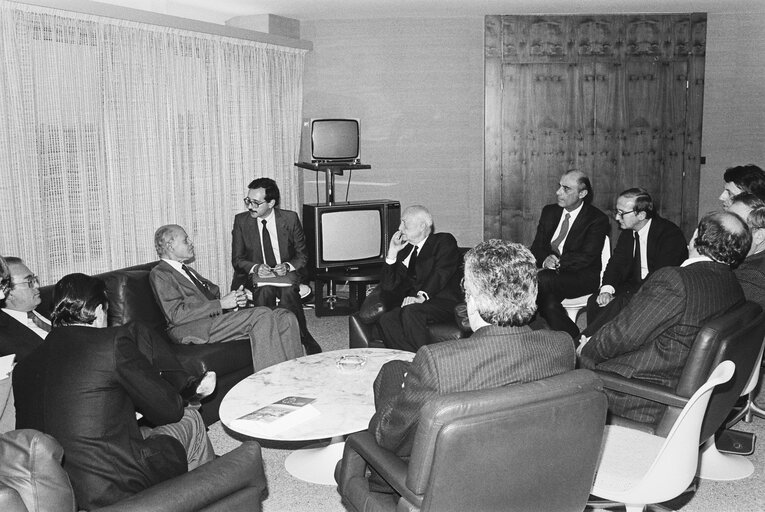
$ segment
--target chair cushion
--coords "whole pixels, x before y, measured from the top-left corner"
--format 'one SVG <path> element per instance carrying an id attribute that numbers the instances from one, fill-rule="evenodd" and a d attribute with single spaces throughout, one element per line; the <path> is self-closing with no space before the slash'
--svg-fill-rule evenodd
<path id="1" fill-rule="evenodd" d="M 61 465 L 63 454 L 63 447 L 52 437 L 32 429 L 16 430 L 0 435 L 0 484 L 15 489 L 21 497 L 29 511 L 52 510 L 65 512 L 75 510 L 74 494 L 67 475 Z"/>
<path id="2" fill-rule="evenodd" d="M 106 283 L 110 306 L 108 313 L 110 325 L 123 325 L 133 321 L 140 321 L 150 327 L 163 331 L 166 325 L 166 321 L 162 312 L 155 300 L 150 283 L 148 270 L 119 270 L 106 273 L 100 276 Z"/>

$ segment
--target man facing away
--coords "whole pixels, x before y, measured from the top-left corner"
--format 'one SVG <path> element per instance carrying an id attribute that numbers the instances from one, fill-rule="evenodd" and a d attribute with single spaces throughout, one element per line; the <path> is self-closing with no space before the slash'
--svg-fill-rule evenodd
<path id="1" fill-rule="evenodd" d="M 539 268 L 539 291 L 537 299 L 540 314 L 547 322 L 551 329 L 565 331 L 575 340 L 579 338 L 579 330 L 574 322 L 569 318 L 561 304 L 562 299 L 579 297 L 597 291 L 600 281 L 602 248 L 610 229 L 607 216 L 589 203 L 592 192 L 590 181 L 581 171 L 571 170 L 562 175 L 556 193 L 557 203 L 546 205 L 542 211 L 531 250 Z"/>
<path id="2" fill-rule="evenodd" d="M 194 246 L 184 229 L 177 225 L 164 225 L 155 232 L 155 246 L 161 261 L 150 271 L 150 282 L 156 298 L 168 323 L 168 334 L 178 344 L 221 343 L 249 337 L 255 372 L 278 363 L 302 356 L 297 319 L 290 311 L 283 309 L 272 310 L 266 307 L 245 308 L 247 299 L 241 286 L 220 298 L 218 286 L 203 277 L 195 270 L 186 264 L 194 259 Z"/>
<path id="3" fill-rule="evenodd" d="M 398 230 L 391 238 L 380 282 L 381 295 L 386 311 L 379 319 L 379 324 L 386 347 L 415 352 L 430 341 L 427 323 L 445 321 L 453 317 L 455 307 L 461 299 L 459 280 L 460 253 L 455 239 L 450 233 L 433 233 L 433 218 L 425 206 L 415 205 L 404 210 Z"/>
<path id="4" fill-rule="evenodd" d="M 197 410 L 183 407 L 182 398 L 172 386 L 164 380 L 140 350 L 127 327 L 107 327 L 108 301 L 104 281 L 82 274 L 70 274 L 57 283 L 54 291 L 53 329 L 42 344 L 14 368 L 13 378 L 16 412 L 16 428 L 33 428 L 53 436 L 62 445 L 65 454 L 63 466 L 69 475 L 79 510 L 103 507 L 212 460 L 214 456 L 202 419 Z M 138 427 L 136 410 L 154 427 Z"/>
<path id="5" fill-rule="evenodd" d="M 679 227 L 670 221 L 659 216 L 655 211 L 653 201 L 649 193 L 641 188 L 631 188 L 621 193 L 616 202 L 615 217 L 622 231 L 603 275 L 602 284 L 598 293 L 591 296 L 587 306 L 587 327 L 583 332 L 584 336 L 589 336 L 615 316 L 633 296 L 650 273 L 665 266 L 679 266 L 688 256 L 686 240 Z"/>
<path id="6" fill-rule="evenodd" d="M 528 325 L 536 310 L 537 274 L 534 257 L 529 250 L 520 244 L 494 239 L 479 244 L 465 255 L 464 288 L 469 322 L 474 333 L 470 338 L 423 346 L 417 352 L 412 362 L 392 361 L 383 366 L 374 383 L 374 391 L 376 411 L 370 422 L 369 430 L 381 446 L 403 457 L 409 457 L 422 406 L 436 396 L 453 392 L 485 389 L 537 380 L 572 370 L 576 361 L 572 341 L 565 333 L 546 330 L 532 330 Z"/>
<path id="7" fill-rule="evenodd" d="M 298 216 L 295 212 L 278 208 L 280 201 L 280 192 L 276 183 L 271 178 L 259 178 L 249 183 L 247 196 L 244 201 L 248 211 L 236 215 L 232 232 L 232 262 L 235 272 L 231 288 L 235 289 L 243 285 L 252 291 L 254 305 L 275 308 L 278 297 L 280 306 L 294 313 L 298 321 L 301 339 L 307 354 L 321 353 L 321 348 L 308 330 L 299 292 L 299 286 L 308 261 L 304 233 Z M 291 283 L 288 287 L 258 286 L 259 278 L 284 277 Z"/>
<path id="8" fill-rule="evenodd" d="M 652 273 L 637 293 L 618 315 L 595 333 L 579 347 L 581 367 L 616 373 L 625 377 L 668 387 L 676 385 L 696 336 L 704 323 L 742 304 L 745 300 L 743 292 L 731 269 L 743 261 L 750 247 L 751 237 L 747 226 L 736 214 L 721 212 L 704 215 L 688 248 L 690 257 L 679 267 L 665 267 Z M 640 422 L 655 423 L 663 412 L 662 405 L 639 398 L 607 390 L 610 413 Z"/>

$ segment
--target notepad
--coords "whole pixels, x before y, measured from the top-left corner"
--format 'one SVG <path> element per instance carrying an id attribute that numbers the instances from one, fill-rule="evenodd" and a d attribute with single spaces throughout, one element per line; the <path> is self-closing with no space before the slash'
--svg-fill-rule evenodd
<path id="1" fill-rule="evenodd" d="M 12 354 L 0 357 L 0 380 L 4 379 L 9 378 L 14 365 L 15 358 L 15 354 Z"/>
<path id="2" fill-rule="evenodd" d="M 272 434 L 284 431 L 318 416 L 320 412 L 310 404 L 317 399 L 308 397 L 288 396 L 273 403 L 260 408 L 234 420 L 232 428 L 261 432 L 265 434 Z"/>

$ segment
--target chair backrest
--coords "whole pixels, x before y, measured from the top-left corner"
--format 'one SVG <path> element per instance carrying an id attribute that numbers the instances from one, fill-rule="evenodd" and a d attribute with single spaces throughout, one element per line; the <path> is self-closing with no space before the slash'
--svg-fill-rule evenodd
<path id="1" fill-rule="evenodd" d="M 684 491 L 693 480 L 698 466 L 699 448 L 697 441 L 713 390 L 729 381 L 736 370 L 734 362 L 724 361 L 717 366 L 708 379 L 693 395 L 685 405 L 666 438 L 656 458 L 642 480 L 629 490 L 634 503 L 649 503 L 665 501 L 674 498 Z"/>
<path id="2" fill-rule="evenodd" d="M 592 484 L 605 422 L 607 402 L 599 379 L 589 370 L 576 370 L 538 381 L 488 390 L 457 393 L 442 396 L 428 403 L 422 410 L 407 474 L 407 486 L 416 494 L 424 495 L 421 510 L 444 511 L 487 510 L 511 510 L 580 511 L 584 508 Z"/>
<path id="3" fill-rule="evenodd" d="M 689 398 L 707 381 L 713 369 L 723 360 L 730 359 L 739 366 L 751 368 L 746 362 L 741 360 L 741 356 L 729 354 L 732 350 L 737 349 L 735 341 L 741 338 L 744 333 L 752 331 L 762 322 L 760 315 L 762 311 L 759 305 L 748 300 L 745 304 L 721 315 L 705 324 L 698 333 L 691 348 L 683 370 L 674 391 L 680 397 Z M 680 408 L 668 407 L 665 413 L 656 428 L 656 433 L 665 436 L 676 420 L 680 412 Z M 749 347 L 744 352 L 749 353 Z"/>

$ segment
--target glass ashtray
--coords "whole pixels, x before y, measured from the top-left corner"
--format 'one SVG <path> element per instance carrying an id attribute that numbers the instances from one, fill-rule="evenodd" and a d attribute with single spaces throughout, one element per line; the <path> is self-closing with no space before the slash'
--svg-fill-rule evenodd
<path id="1" fill-rule="evenodd" d="M 336 366 L 341 371 L 357 371 L 361 369 L 366 363 L 366 357 L 358 355 L 344 355 L 337 359 Z"/>

